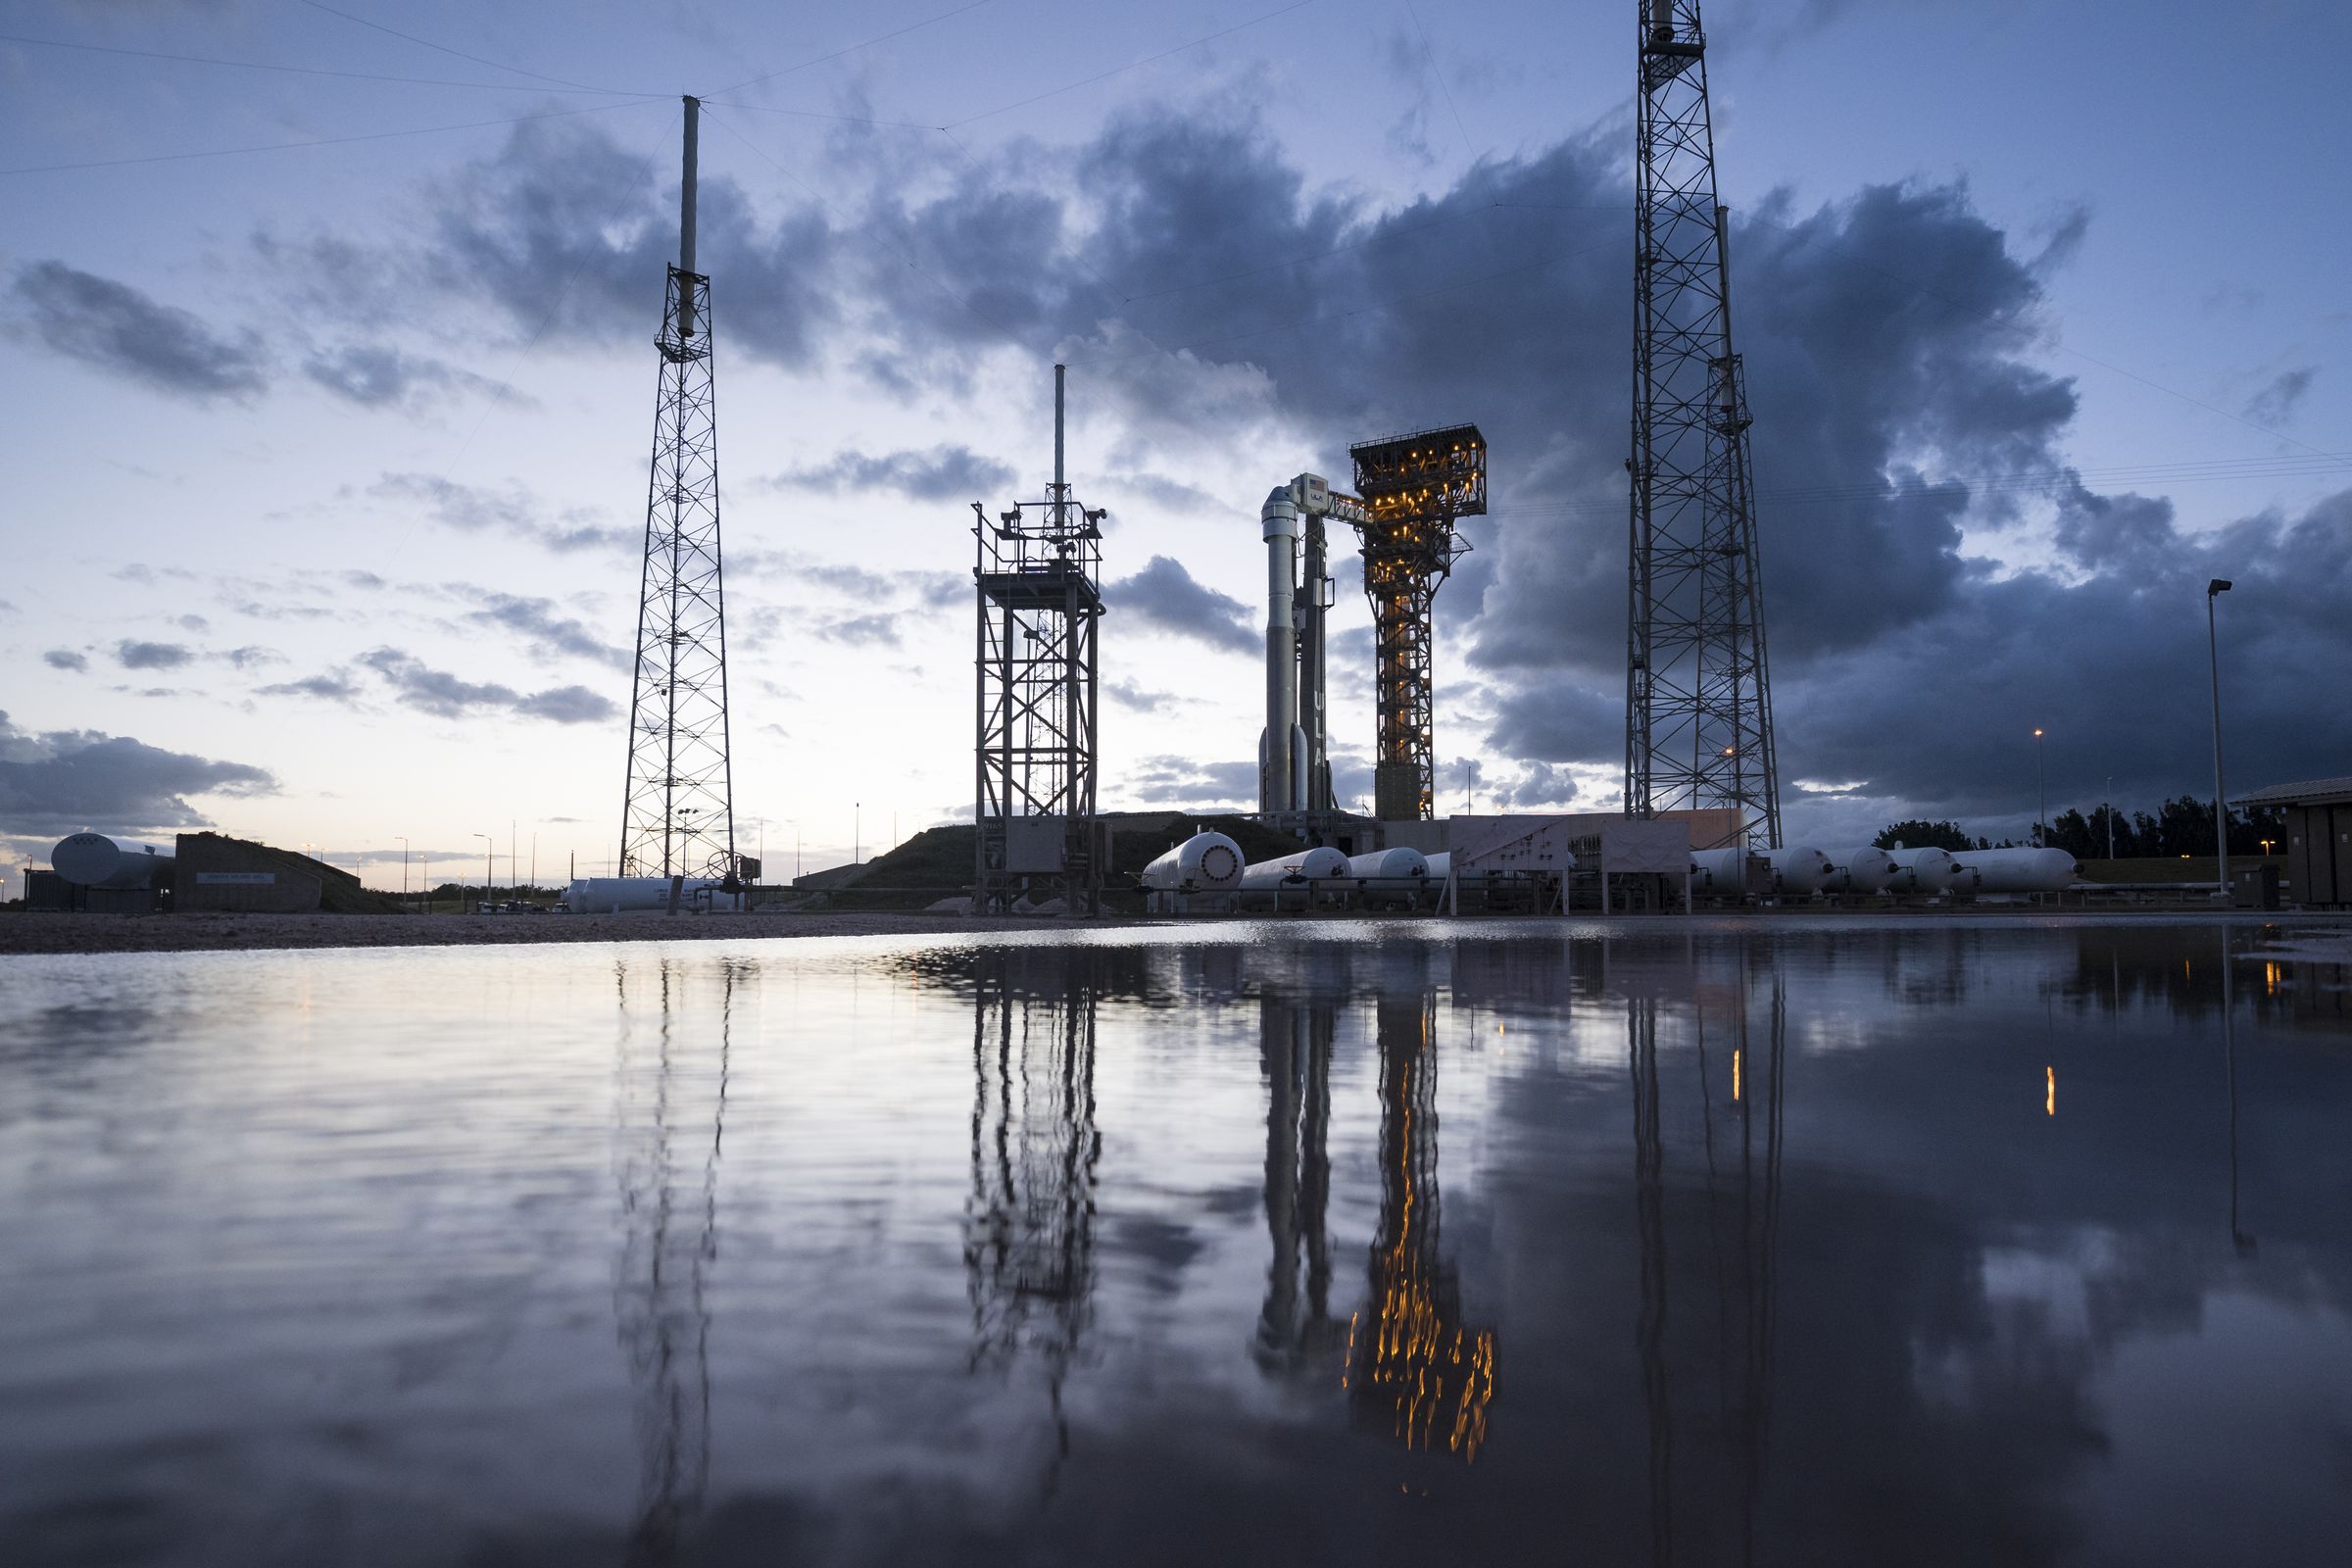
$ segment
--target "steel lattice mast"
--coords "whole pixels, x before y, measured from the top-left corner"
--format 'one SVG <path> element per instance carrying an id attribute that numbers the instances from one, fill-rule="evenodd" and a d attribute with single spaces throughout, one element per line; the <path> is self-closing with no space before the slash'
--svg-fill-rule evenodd
<path id="1" fill-rule="evenodd" d="M 1725 209 L 1717 201 L 1703 38 L 1697 0 L 1640 0 L 1636 305 L 1625 802 L 1635 816 L 1677 808 L 1737 808 L 1748 831 L 1777 846 L 1781 830 L 1742 368 L 1732 341 Z"/>
<path id="2" fill-rule="evenodd" d="M 695 270 L 696 138 L 699 101 L 685 98 L 680 261 L 668 269 L 663 322 L 657 344 L 662 359 L 651 467 L 619 875 L 716 876 L 733 885 L 739 868 L 733 838 L 724 624 L 709 278 Z"/>

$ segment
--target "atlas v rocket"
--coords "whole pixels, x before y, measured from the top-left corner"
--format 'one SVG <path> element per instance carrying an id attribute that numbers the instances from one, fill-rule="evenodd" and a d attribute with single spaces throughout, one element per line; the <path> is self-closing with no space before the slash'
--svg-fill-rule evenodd
<path id="1" fill-rule="evenodd" d="M 1259 812 L 1325 812 L 1335 809 L 1327 739 L 1327 612 L 1334 599 L 1328 570 L 1327 519 L 1362 521 L 1363 506 L 1351 497 L 1334 493 L 1323 475 L 1301 474 L 1270 492 L 1260 512 L 1268 564 L 1268 617 L 1266 631 L 1266 719 L 1259 746 Z"/>

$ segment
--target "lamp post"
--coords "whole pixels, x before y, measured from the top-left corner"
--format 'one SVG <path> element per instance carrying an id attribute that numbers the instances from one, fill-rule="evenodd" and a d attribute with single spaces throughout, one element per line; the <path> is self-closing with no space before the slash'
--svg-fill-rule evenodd
<path id="1" fill-rule="evenodd" d="M 861 802 L 854 802 L 854 832 L 853 864 L 861 863 Z"/>
<path id="2" fill-rule="evenodd" d="M 2228 872 L 2228 815 L 2224 781 L 2223 751 L 2218 671 L 2218 636 L 2215 606 L 2219 595 L 2233 588 L 2230 579 L 2209 579 L 2208 589 L 2209 663 L 2211 677 L 2216 795 L 2218 895 L 2226 905 L 2229 895 Z"/>
<path id="3" fill-rule="evenodd" d="M 2037 798 L 2037 819 L 2035 824 L 2034 841 L 2036 847 L 2046 847 L 2046 773 L 2044 765 L 2044 728 L 2036 726 L 2033 732 L 2036 745 Z"/>
<path id="4" fill-rule="evenodd" d="M 488 833 L 477 832 L 472 835 L 485 841 L 485 870 L 484 903 L 490 902 L 491 892 L 492 865 L 494 850 L 494 837 Z"/>
<path id="5" fill-rule="evenodd" d="M 2105 782 L 2105 793 L 2104 811 L 2106 819 L 2107 857 L 2111 861 L 2115 857 L 2114 850 L 2114 835 L 2115 813 L 2112 802 L 2112 775 L 2108 775 Z"/>
<path id="6" fill-rule="evenodd" d="M 409 875 L 410 842 L 408 838 L 401 836 L 396 836 L 397 841 L 403 844 L 403 874 L 402 903 L 405 909 L 409 900 Z"/>

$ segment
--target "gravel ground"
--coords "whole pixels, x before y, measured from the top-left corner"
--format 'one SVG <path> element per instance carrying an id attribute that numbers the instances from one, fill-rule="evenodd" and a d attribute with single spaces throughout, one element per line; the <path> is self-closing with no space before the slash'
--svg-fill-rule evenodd
<path id="1" fill-rule="evenodd" d="M 1075 929 L 1092 923 L 1077 920 L 1002 918 L 981 923 L 964 916 L 918 913 L 749 913 L 669 917 L 660 914 L 554 915 L 271 914 L 196 912 L 145 915 L 14 911 L 0 914 L 0 955 L 473 945 L 897 935 Z"/>

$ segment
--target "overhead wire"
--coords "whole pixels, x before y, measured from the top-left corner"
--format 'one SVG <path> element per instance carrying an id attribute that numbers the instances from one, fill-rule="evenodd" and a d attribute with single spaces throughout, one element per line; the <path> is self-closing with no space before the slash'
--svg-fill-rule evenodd
<path id="1" fill-rule="evenodd" d="M 499 91 L 650 97 L 664 95 L 591 88 L 557 88 L 531 84 L 483 82 L 442 78 L 431 78 L 181 54 L 151 50 L 0 33 L 0 42 L 44 48 L 246 70 L 357 80 Z"/>
<path id="2" fill-rule="evenodd" d="M 1263 24 L 1313 4 L 1316 0 L 1294 0 L 1291 4 L 1116 68 L 1004 105 L 951 122 L 944 128 L 953 129 L 1017 110 L 1116 76 Z"/>
<path id="3" fill-rule="evenodd" d="M 633 108 L 659 100 L 639 98 L 626 101 L 456 123 L 244 146 L 0 169 L 0 176 L 122 167 L 349 144 L 514 124 Z"/>
<path id="4" fill-rule="evenodd" d="M 298 0 L 311 9 L 434 51 L 539 81 L 572 89 L 594 92 L 612 92 L 617 90 L 602 88 L 529 71 L 525 69 L 466 52 L 390 26 L 323 3 L 319 0 Z M 667 96 L 649 94 L 644 96 Z"/>
<path id="5" fill-rule="evenodd" d="M 901 37 L 993 3 L 995 0 L 969 0 L 966 4 L 817 57 L 721 88 L 710 96 L 722 98 L 729 94 L 845 57 L 850 54 Z"/>

